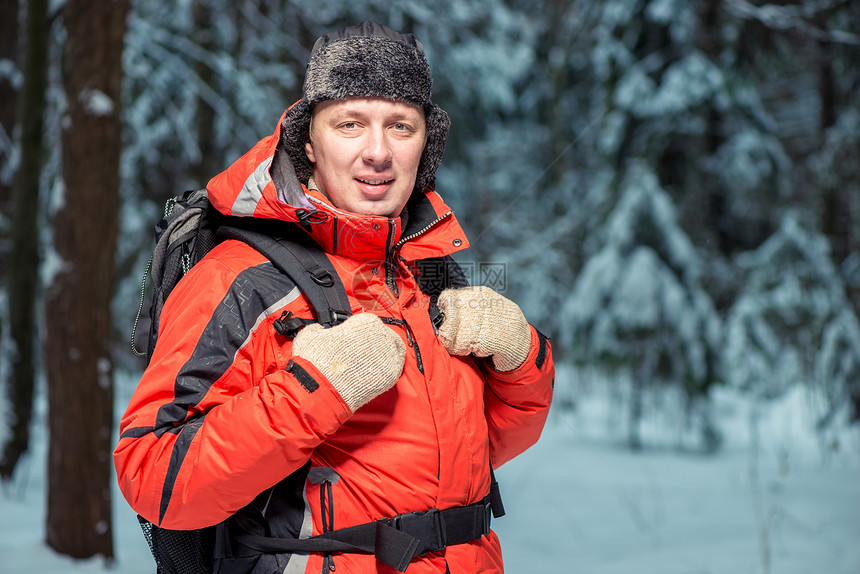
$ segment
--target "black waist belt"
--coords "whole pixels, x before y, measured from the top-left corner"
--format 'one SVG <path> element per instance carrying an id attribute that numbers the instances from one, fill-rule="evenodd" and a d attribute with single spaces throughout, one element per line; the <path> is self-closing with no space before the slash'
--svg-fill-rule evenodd
<path id="1" fill-rule="evenodd" d="M 436 509 L 402 514 L 394 517 L 336 530 L 305 539 L 276 538 L 250 534 L 233 521 L 228 524 L 229 536 L 236 544 L 229 545 L 233 557 L 272 553 L 329 553 L 338 552 L 374 554 L 378 560 L 404 573 L 413 557 L 480 538 L 490 533 L 491 514 L 497 518 L 505 514 L 496 489 L 492 489 L 490 494 L 479 502 L 465 506 L 442 510 Z M 216 548 L 225 548 L 224 544 L 216 542 Z"/>

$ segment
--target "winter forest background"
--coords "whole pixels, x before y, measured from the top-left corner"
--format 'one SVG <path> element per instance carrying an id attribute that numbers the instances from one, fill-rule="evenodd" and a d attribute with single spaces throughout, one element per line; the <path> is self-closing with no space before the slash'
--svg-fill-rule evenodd
<path id="1" fill-rule="evenodd" d="M 670 451 L 687 460 L 718 457 L 743 434 L 756 449 L 760 426 L 786 398 L 798 401 L 795 424 L 814 442 L 820 466 L 860 457 L 860 5 L 853 0 L 606 0 L 289 1 L 285 0 L 0 0 L 0 461 L 0 509 L 35 472 L 45 474 L 44 542 L 61 555 L 114 557 L 112 508 L 126 503 L 114 493 L 111 457 L 117 418 L 143 366 L 127 343 L 137 308 L 141 276 L 152 247 L 152 229 L 166 198 L 204 183 L 273 129 L 282 111 L 300 97 L 304 65 L 315 37 L 330 29 L 369 18 L 415 34 L 425 46 L 435 79 L 434 97 L 454 122 L 436 186 L 457 212 L 474 245 L 461 259 L 475 282 L 490 284 L 520 303 L 529 319 L 552 338 L 559 368 L 554 413 L 569 442 L 588 444 L 586 421 L 600 403 L 604 444 L 641 452 Z M 720 411 L 728 395 L 748 406 L 742 431 L 726 422 Z M 41 435 L 47 445 L 44 469 L 32 470 L 34 444 Z M 749 572 L 769 572 L 771 560 L 762 558 Z M 564 442 L 552 433 L 548 445 Z M 844 503 L 860 511 L 856 498 Z"/>

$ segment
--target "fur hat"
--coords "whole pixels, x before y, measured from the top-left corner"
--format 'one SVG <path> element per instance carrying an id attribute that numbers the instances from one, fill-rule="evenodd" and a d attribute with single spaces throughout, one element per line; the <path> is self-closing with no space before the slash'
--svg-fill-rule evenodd
<path id="1" fill-rule="evenodd" d="M 413 35 L 401 33 L 375 22 L 368 21 L 355 26 L 324 34 L 315 42 L 307 67 L 302 99 L 286 113 L 282 124 L 281 143 L 291 161 L 300 182 L 306 183 L 314 171 L 305 151 L 305 144 L 308 140 L 311 115 L 315 106 L 321 102 L 356 97 L 378 97 L 423 107 L 426 119 L 427 139 L 416 177 L 415 191 L 421 191 L 433 183 L 444 149 L 450 124 L 447 113 L 431 101 L 432 80 L 423 47 Z"/>

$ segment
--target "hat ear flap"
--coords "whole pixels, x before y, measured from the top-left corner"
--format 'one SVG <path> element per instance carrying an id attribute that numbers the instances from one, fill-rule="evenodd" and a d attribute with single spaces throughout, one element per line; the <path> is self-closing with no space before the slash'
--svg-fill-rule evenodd
<path id="1" fill-rule="evenodd" d="M 427 139 L 416 177 L 415 191 L 422 192 L 435 181 L 435 174 L 440 164 L 445 147 L 450 126 L 450 120 L 448 114 L 441 108 L 434 104 L 424 105 L 427 134 Z"/>
<path id="2" fill-rule="evenodd" d="M 307 156 L 305 148 L 305 144 L 309 141 L 309 129 L 311 118 L 311 112 L 309 104 L 304 101 L 300 101 L 290 108 L 285 115 L 281 127 L 281 133 L 279 147 L 285 151 L 292 162 L 296 176 L 301 183 L 306 184 L 313 173 L 313 166 Z"/>

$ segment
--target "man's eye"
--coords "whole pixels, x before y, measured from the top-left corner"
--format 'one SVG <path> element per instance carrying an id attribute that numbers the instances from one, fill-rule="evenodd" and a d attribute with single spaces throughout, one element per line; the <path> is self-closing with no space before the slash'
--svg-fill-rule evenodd
<path id="1" fill-rule="evenodd" d="M 394 124 L 394 129 L 398 131 L 407 131 L 411 129 L 407 124 L 401 123 L 398 123 Z"/>
<path id="2" fill-rule="evenodd" d="M 344 129 L 349 129 L 347 130 L 355 129 L 356 127 L 356 123 L 354 122 L 346 122 L 340 125 Z"/>

